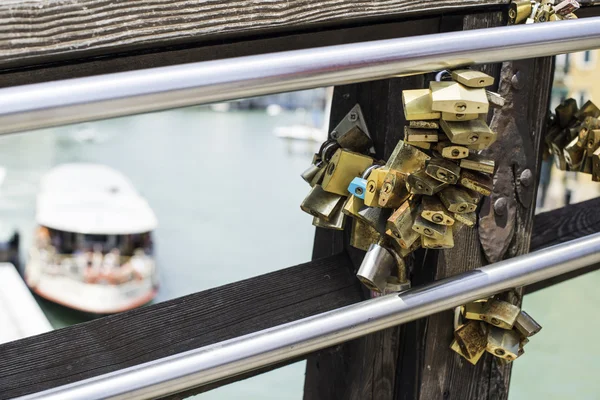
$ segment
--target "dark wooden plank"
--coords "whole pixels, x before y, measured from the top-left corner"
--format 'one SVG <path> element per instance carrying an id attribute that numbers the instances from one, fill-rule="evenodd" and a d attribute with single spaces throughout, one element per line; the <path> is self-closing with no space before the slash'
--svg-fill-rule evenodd
<path id="1" fill-rule="evenodd" d="M 103 55 L 127 51 L 209 41 L 311 29 L 409 17 L 425 13 L 442 13 L 458 10 L 462 11 L 508 3 L 508 0 L 357 0 L 349 2 L 342 0 L 241 0 L 223 1 L 173 0 L 168 2 L 157 0 L 78 0 L 66 1 L 44 0 L 31 1 L 21 0 L 8 0 L 0 3 L 0 69 L 51 62 L 61 60 Z"/>
<path id="2" fill-rule="evenodd" d="M 28 338 L 0 345 L 0 399 L 13 398 L 168 356 L 344 306 L 361 300 L 361 294 L 349 269 L 350 262 L 346 253 L 337 255 L 194 294 L 169 301 Z"/>

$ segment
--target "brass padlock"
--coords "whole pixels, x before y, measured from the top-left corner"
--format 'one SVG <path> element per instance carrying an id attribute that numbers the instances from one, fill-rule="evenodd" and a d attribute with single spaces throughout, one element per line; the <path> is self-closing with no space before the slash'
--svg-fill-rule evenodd
<path id="1" fill-rule="evenodd" d="M 484 320 L 485 314 L 485 306 L 487 301 L 476 301 L 466 304 L 463 308 L 463 314 L 464 318 L 472 320 Z"/>
<path id="2" fill-rule="evenodd" d="M 439 127 L 439 122 L 436 120 L 413 120 L 409 121 L 409 128 L 418 129 L 430 129 L 437 130 L 441 127 Z"/>
<path id="3" fill-rule="evenodd" d="M 477 214 L 474 212 L 470 212 L 466 213 L 455 213 L 453 216 L 455 220 L 469 227 L 471 227 L 475 226 L 477 219 Z"/>
<path id="4" fill-rule="evenodd" d="M 372 140 L 369 134 L 360 105 L 356 104 L 350 111 L 334 129 L 331 133 L 331 137 L 336 140 L 339 145 L 343 148 L 351 151 L 361 153 L 371 149 L 373 145 Z"/>
<path id="5" fill-rule="evenodd" d="M 583 122 L 585 118 L 589 116 L 595 118 L 596 118 L 600 117 L 600 109 L 590 100 L 588 100 L 575 114 L 575 118 Z"/>
<path id="6" fill-rule="evenodd" d="M 392 272 L 396 270 L 396 260 L 389 250 L 377 244 L 371 244 L 364 258 L 356 275 L 359 280 L 369 289 L 381 293 L 385 290 L 388 277 L 392 275 Z"/>
<path id="7" fill-rule="evenodd" d="M 353 218 L 357 218 L 359 219 L 363 217 L 359 213 L 360 210 L 366 207 L 364 204 L 364 200 L 355 196 L 349 196 L 346 200 L 343 206 L 342 211 L 345 215 Z"/>
<path id="8" fill-rule="evenodd" d="M 561 128 L 567 128 L 575 117 L 578 110 L 576 99 L 571 98 L 564 100 L 561 104 L 556 107 L 555 111 L 558 123 Z"/>
<path id="9" fill-rule="evenodd" d="M 430 150 L 433 143 L 429 142 L 422 142 L 410 141 L 406 141 L 407 144 L 426 150 Z"/>
<path id="10" fill-rule="evenodd" d="M 439 197 L 443 204 L 450 212 L 455 213 L 469 213 L 475 211 L 477 207 L 477 204 L 473 202 L 472 196 L 467 192 L 454 186 L 449 186 L 443 190 L 439 193 Z"/>
<path id="11" fill-rule="evenodd" d="M 442 157 L 450 159 L 460 159 L 465 158 L 469 156 L 469 149 L 466 147 L 455 145 L 450 142 L 438 142 L 435 147 L 435 150 L 442 155 Z"/>
<path id="12" fill-rule="evenodd" d="M 531 15 L 532 7 L 530 0 L 519 0 L 515 1 L 513 0 L 510 5 L 509 10 L 509 24 L 518 24 L 523 22 Z"/>
<path id="13" fill-rule="evenodd" d="M 315 185 L 310 191 L 306 198 L 303 201 L 300 206 L 303 211 L 317 218 L 327 221 L 331 220 L 337 210 L 342 207 L 344 201 L 344 197 L 337 194 L 324 191 L 320 185 Z"/>
<path id="14" fill-rule="evenodd" d="M 476 119 L 480 117 L 480 114 L 474 114 L 454 113 L 450 113 L 442 112 L 442 116 L 441 119 L 447 121 L 463 121 L 472 120 Z"/>
<path id="15" fill-rule="evenodd" d="M 450 184 L 456 184 L 459 178 L 460 174 L 460 167 L 455 163 L 451 161 L 441 158 L 434 158 L 428 161 L 425 171 L 428 175 L 437 180 Z"/>
<path id="16" fill-rule="evenodd" d="M 496 141 L 497 135 L 492 131 L 484 120 L 480 119 L 473 119 L 475 120 L 457 122 L 440 120 L 440 124 L 442 129 L 452 143 L 462 145 L 474 146 L 486 148 Z"/>
<path id="17" fill-rule="evenodd" d="M 489 174 L 494 174 L 495 166 L 495 161 L 491 159 L 487 159 L 480 155 L 476 154 L 472 154 L 468 157 L 460 160 L 460 167 L 466 169 L 482 172 Z"/>
<path id="18" fill-rule="evenodd" d="M 506 329 L 512 329 L 516 320 L 520 313 L 520 308 L 508 302 L 495 299 L 493 299 L 486 302 L 485 309 L 485 314 L 481 319 L 499 328 Z"/>
<path id="19" fill-rule="evenodd" d="M 566 145 L 563 151 L 564 157 L 567 164 L 571 170 L 575 170 L 579 168 L 583 160 L 584 152 L 584 148 L 580 146 L 578 137 L 575 137 Z"/>
<path id="20" fill-rule="evenodd" d="M 474 365 L 478 362 L 481 357 L 486 350 L 488 343 L 487 333 L 480 321 L 469 321 L 454 331 L 454 336 L 457 343 L 461 350 L 461 355 L 471 363 Z"/>
<path id="21" fill-rule="evenodd" d="M 498 93 L 487 90 L 486 91 L 486 95 L 489 103 L 493 108 L 497 108 L 500 109 L 504 107 L 505 103 L 506 100 L 499 94 Z"/>
<path id="22" fill-rule="evenodd" d="M 415 142 L 413 141 L 422 142 L 438 142 L 438 131 L 431 129 L 420 129 L 410 128 L 406 126 L 404 128 L 404 140 L 407 142 Z"/>
<path id="23" fill-rule="evenodd" d="M 481 88 L 468 88 L 457 82 L 447 81 L 431 81 L 430 84 L 432 104 L 432 109 L 435 111 L 451 113 L 478 114 L 484 114 L 488 112 L 489 106 L 485 90 Z"/>
<path id="24" fill-rule="evenodd" d="M 386 231 L 386 226 L 388 218 L 392 215 L 392 209 L 387 209 L 376 207 L 364 207 L 359 211 L 360 219 L 369 225 L 376 230 L 382 235 L 385 235 Z"/>
<path id="25" fill-rule="evenodd" d="M 512 330 L 506 330 L 497 328 L 493 326 L 488 326 L 488 334 L 486 350 L 497 357 L 510 361 L 511 361 L 517 358 L 519 354 L 520 342 L 520 338 L 518 333 Z"/>
<path id="26" fill-rule="evenodd" d="M 406 174 L 410 174 L 424 168 L 426 163 L 431 158 L 429 156 L 417 148 L 408 144 L 403 141 L 399 141 L 389 158 L 386 164 L 386 169 L 395 170 Z"/>
<path id="27" fill-rule="evenodd" d="M 348 195 L 348 187 L 351 181 L 362 174 L 365 169 L 372 165 L 374 160 L 370 157 L 339 148 L 332 157 L 327 166 L 325 176 L 323 177 L 322 186 L 325 191 L 338 194 L 344 196 Z"/>
<path id="28" fill-rule="evenodd" d="M 428 175 L 425 170 L 421 170 L 416 172 L 409 175 L 407 179 L 408 187 L 410 193 L 415 194 L 421 194 L 431 196 L 445 188 L 448 184 L 437 180 Z"/>
<path id="29" fill-rule="evenodd" d="M 389 169 L 381 167 L 383 168 L 377 168 L 372 170 L 366 179 L 368 179 L 366 187 L 366 191 L 364 199 L 364 204 L 369 207 L 379 207 L 379 196 L 385 177 L 389 171 Z"/>
<path id="30" fill-rule="evenodd" d="M 472 88 L 483 88 L 494 84 L 494 78 L 483 72 L 477 70 L 465 69 L 458 70 L 451 71 L 451 76 L 453 80 L 458 82 L 465 86 Z"/>
<path id="31" fill-rule="evenodd" d="M 415 220 L 418 214 L 418 207 L 409 200 L 407 200 L 391 215 L 387 221 L 386 228 L 387 226 L 386 234 L 395 239 L 402 249 L 409 249 L 420 236 L 419 234 L 412 229 Z"/>
<path id="32" fill-rule="evenodd" d="M 439 240 L 443 238 L 447 230 L 447 226 L 434 223 L 422 217 L 422 215 L 418 215 L 416 218 L 412 228 L 416 232 L 427 237 Z"/>
<path id="33" fill-rule="evenodd" d="M 312 224 L 316 227 L 327 229 L 340 230 L 344 230 L 345 224 L 345 216 L 343 213 L 341 208 L 338 208 L 329 218 L 328 220 L 323 219 L 318 217 L 314 217 Z"/>
<path id="34" fill-rule="evenodd" d="M 378 206 L 385 208 L 396 208 L 403 204 L 408 199 L 410 195 L 406 185 L 407 179 L 406 174 L 393 170 L 389 170 L 384 179 L 379 195 Z"/>
<path id="35" fill-rule="evenodd" d="M 434 223 L 448 226 L 453 225 L 455 220 L 448 210 L 444 206 L 440 200 L 436 197 L 432 196 L 423 196 L 421 202 L 421 216 L 426 219 Z"/>
<path id="36" fill-rule="evenodd" d="M 479 193 L 485 196 L 490 196 L 493 189 L 493 180 L 491 176 L 477 172 L 473 171 L 466 170 L 462 170 L 460 174 L 459 184 L 469 189 Z"/>
<path id="37" fill-rule="evenodd" d="M 535 13 L 534 21 L 537 22 L 543 22 L 550 21 L 551 18 L 550 18 L 552 14 L 554 14 L 553 6 L 550 4 L 545 4 L 538 8 L 536 15 Z"/>
<path id="38" fill-rule="evenodd" d="M 380 233 L 370 226 L 358 218 L 354 218 L 352 228 L 350 240 L 350 245 L 363 251 L 367 251 L 371 244 L 376 243 L 381 239 Z"/>
<path id="39" fill-rule="evenodd" d="M 514 323 L 514 327 L 521 336 L 523 338 L 527 338 L 532 336 L 538 333 L 542 328 L 530 315 L 523 311 L 520 312 Z"/>
<path id="40" fill-rule="evenodd" d="M 414 90 L 402 90 L 402 99 L 405 117 L 406 121 L 425 120 L 436 120 L 441 118 L 441 113 L 433 110 L 432 107 L 431 89 L 416 89 Z"/>
<path id="41" fill-rule="evenodd" d="M 422 240 L 422 247 L 430 249 L 446 249 L 453 248 L 454 246 L 453 229 L 447 229 L 442 239 L 435 239 L 425 236 L 421 236 Z M 454 228 L 457 224 L 456 222 L 452 227 Z"/>

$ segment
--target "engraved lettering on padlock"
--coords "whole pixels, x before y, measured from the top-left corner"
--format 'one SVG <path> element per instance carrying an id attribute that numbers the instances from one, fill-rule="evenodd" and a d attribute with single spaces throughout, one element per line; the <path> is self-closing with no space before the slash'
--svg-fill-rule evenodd
<path id="1" fill-rule="evenodd" d="M 481 88 L 468 88 L 457 82 L 447 81 L 432 81 L 430 84 L 432 104 L 432 109 L 435 111 L 453 113 L 478 114 L 484 114 L 488 112 L 489 106 L 485 90 Z"/>
<path id="2" fill-rule="evenodd" d="M 589 116 L 590 117 L 596 118 L 600 117 L 600 109 L 590 100 L 588 100 L 575 114 L 575 118 L 583 122 L 585 118 Z"/>
<path id="3" fill-rule="evenodd" d="M 479 321 L 469 321 L 457 329 L 454 333 L 454 337 L 461 350 L 461 354 L 471 363 L 474 365 L 478 362 L 481 357 L 486 350 L 488 342 L 487 333 L 482 325 Z"/>
<path id="4" fill-rule="evenodd" d="M 486 95 L 490 105 L 494 108 L 496 108 L 500 109 L 504 107 L 506 100 L 499 94 L 498 93 L 487 90 L 486 91 Z"/>
<path id="5" fill-rule="evenodd" d="M 371 244 L 364 258 L 356 275 L 359 280 L 369 289 L 380 293 L 385 290 L 387 279 L 396 268 L 396 261 L 390 251 L 378 244 Z"/>
<path id="6" fill-rule="evenodd" d="M 336 139 L 340 146 L 345 149 L 355 152 L 364 152 L 370 149 L 373 145 L 367 126 L 366 126 L 360 105 L 356 104 L 350 111 L 334 129 L 331 134 L 332 138 Z"/>
<path id="7" fill-rule="evenodd" d="M 391 215 L 387 221 L 387 226 L 386 234 L 395 239 L 402 249 L 409 249 L 420 236 L 419 234 L 412 229 L 415 220 L 418 214 L 417 206 L 410 201 L 406 201 Z"/>
<path id="8" fill-rule="evenodd" d="M 430 129 L 418 129 L 410 128 L 405 126 L 404 131 L 404 140 L 407 142 L 417 141 L 420 142 L 438 142 L 438 131 Z"/>
<path id="9" fill-rule="evenodd" d="M 377 243 L 381 239 L 381 235 L 379 232 L 369 225 L 357 218 L 354 218 L 353 221 L 352 230 L 350 240 L 350 245 L 366 252 L 372 243 Z"/>
<path id="10" fill-rule="evenodd" d="M 485 315 L 481 319 L 493 325 L 503 329 L 512 329 L 517 318 L 520 312 L 520 308 L 505 301 L 493 299 L 486 302 L 485 309 Z"/>
<path id="11" fill-rule="evenodd" d="M 439 127 L 439 122 L 436 120 L 413 120 L 409 121 L 409 127 L 415 129 L 430 129 L 437 130 L 441 127 Z"/>
<path id="12" fill-rule="evenodd" d="M 347 190 L 350 183 L 354 178 L 361 175 L 364 170 L 373 164 L 373 158 L 343 149 L 338 149 L 329 162 L 323 179 L 322 186 L 325 191 L 342 195 L 347 195 Z"/>
<path id="13" fill-rule="evenodd" d="M 342 207 L 342 204 L 344 200 L 343 196 L 336 194 L 324 191 L 320 185 L 315 185 L 310 191 L 306 198 L 303 201 L 300 206 L 303 211 L 317 218 L 327 221 L 331 219 L 337 209 Z"/>
<path id="14" fill-rule="evenodd" d="M 494 174 L 495 166 L 495 161 L 476 154 L 472 154 L 468 157 L 460 160 L 460 167 L 466 169 L 482 172 L 489 174 Z"/>
<path id="15" fill-rule="evenodd" d="M 493 85 L 494 83 L 494 78 L 483 72 L 477 70 L 465 69 L 461 69 L 452 71 L 451 76 L 453 80 L 458 82 L 468 87 L 473 88 L 481 88 Z"/>
<path id="16" fill-rule="evenodd" d="M 344 230 L 345 224 L 345 216 L 342 211 L 342 207 L 338 207 L 334 212 L 327 220 L 317 217 L 313 217 L 313 225 L 316 227 L 335 230 Z"/>
<path id="17" fill-rule="evenodd" d="M 399 141 L 389 158 L 386 164 L 386 169 L 395 170 L 406 174 L 410 174 L 424 168 L 426 163 L 430 158 L 428 155 L 415 147 L 410 145 L 403 141 Z"/>
<path id="18" fill-rule="evenodd" d="M 475 226 L 477 219 L 477 214 L 474 212 L 469 212 L 467 213 L 456 213 L 452 216 L 456 219 L 455 220 L 469 227 L 471 227 Z"/>
<path id="19" fill-rule="evenodd" d="M 569 126 L 572 120 L 574 119 L 578 109 L 576 100 L 572 98 L 564 100 L 561 104 L 556 107 L 555 111 L 558 123 L 561 128 L 565 128 Z"/>
<path id="20" fill-rule="evenodd" d="M 379 207 L 379 197 L 381 188 L 382 188 L 385 177 L 390 170 L 386 168 L 378 168 L 372 170 L 368 178 L 364 200 L 365 205 L 369 207 Z"/>
<path id="21" fill-rule="evenodd" d="M 441 113 L 433 110 L 432 107 L 432 98 L 430 89 L 417 89 L 413 90 L 402 90 L 402 99 L 405 117 L 406 121 L 423 120 L 436 120 L 441 117 Z"/>
<path id="22" fill-rule="evenodd" d="M 422 240 L 422 247 L 430 249 L 448 249 L 454 247 L 453 229 L 447 229 L 442 239 L 435 239 L 425 236 L 421 236 Z M 456 226 L 456 221 L 455 223 L 452 227 Z"/>
<path id="23" fill-rule="evenodd" d="M 435 146 L 435 150 L 439 152 L 444 158 L 453 159 L 460 159 L 465 158 L 469 156 L 469 149 L 465 147 L 452 144 L 451 142 L 440 142 Z"/>
<path id="24" fill-rule="evenodd" d="M 431 177 L 423 170 L 421 170 L 409 175 L 407 180 L 408 186 L 410 193 L 427 195 L 431 196 L 449 185 Z"/>
<path id="25" fill-rule="evenodd" d="M 514 327 L 524 339 L 532 336 L 538 333 L 542 328 L 531 316 L 524 311 L 521 311 L 515 321 Z"/>
<path id="26" fill-rule="evenodd" d="M 497 135 L 492 131 L 484 120 L 480 119 L 473 119 L 475 120 L 457 122 L 440 120 L 440 124 L 442 129 L 452 143 L 462 145 L 474 146 L 472 145 L 488 147 L 496 141 Z"/>
<path id="27" fill-rule="evenodd" d="M 530 0 L 520 0 L 516 1 L 512 1 L 509 8 L 509 22 L 512 24 L 518 24 L 523 22 L 531 15 L 532 7 Z"/>
<path id="28" fill-rule="evenodd" d="M 477 205 L 473 203 L 473 198 L 464 190 L 458 188 L 454 186 L 450 186 L 442 190 L 438 195 L 443 204 L 450 212 L 455 213 L 467 213 L 475 211 Z"/>
<path id="29" fill-rule="evenodd" d="M 378 205 L 384 208 L 396 208 L 403 204 L 407 200 L 410 195 L 406 183 L 407 178 L 406 174 L 393 170 L 389 170 L 385 177 L 380 191 Z"/>
<path id="30" fill-rule="evenodd" d="M 426 219 L 434 223 L 449 226 L 454 224 L 454 218 L 437 197 L 433 196 L 423 196 L 421 202 L 421 216 Z"/>
<path id="31" fill-rule="evenodd" d="M 493 189 L 493 181 L 492 176 L 481 173 L 473 171 L 466 170 L 462 170 L 460 175 L 459 184 L 469 189 L 479 193 L 485 196 L 490 196 Z"/>
<path id="32" fill-rule="evenodd" d="M 575 137 L 567 144 L 563 151 L 564 157 L 567 164 L 572 170 L 577 169 L 581 164 L 583 160 L 584 152 L 584 148 L 579 145 L 579 138 Z"/>
<path id="33" fill-rule="evenodd" d="M 451 161 L 441 158 L 433 158 L 428 162 L 425 170 L 428 175 L 437 180 L 450 184 L 456 184 L 459 178 L 460 174 L 460 167 L 455 163 Z"/>
<path id="34" fill-rule="evenodd" d="M 519 334 L 512 330 L 506 330 L 494 327 L 495 326 L 488 326 L 488 334 L 486 350 L 495 356 L 506 360 L 511 361 L 517 358 L 519 354 L 520 340 Z"/>
<path id="35" fill-rule="evenodd" d="M 442 116 L 441 119 L 447 121 L 462 121 L 473 120 L 479 118 L 480 114 L 476 114 L 454 113 L 450 113 L 442 112 Z"/>
<path id="36" fill-rule="evenodd" d="M 418 215 L 413 225 L 412 229 L 416 232 L 424 236 L 438 240 L 443 239 L 447 229 L 447 226 L 434 223 L 422 217 L 422 215 Z"/>

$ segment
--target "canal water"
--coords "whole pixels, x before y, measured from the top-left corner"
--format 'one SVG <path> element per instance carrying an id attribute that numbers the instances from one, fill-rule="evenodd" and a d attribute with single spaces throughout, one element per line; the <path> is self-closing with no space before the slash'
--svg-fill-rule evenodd
<path id="1" fill-rule="evenodd" d="M 311 224 L 312 217 L 300 211 L 299 205 L 309 188 L 299 176 L 309 163 L 317 144 L 309 142 L 290 143 L 274 136 L 274 127 L 307 122 L 311 117 L 287 111 L 273 117 L 262 111 L 220 113 L 204 108 L 196 107 L 44 130 L 34 133 L 0 137 L 0 165 L 8 171 L 0 192 L 0 220 L 7 226 L 18 230 L 21 234 L 22 260 L 31 241 L 34 224 L 35 197 L 40 177 L 53 166 L 68 162 L 88 162 L 103 163 L 124 173 L 147 199 L 160 223 L 155 235 L 156 253 L 161 285 L 156 301 L 163 301 L 301 263 L 310 259 L 314 229 Z M 525 303 L 526 310 L 545 327 L 527 346 L 525 355 L 515 363 L 510 399 L 600 399 L 597 360 L 600 350 L 596 337 L 600 325 L 595 306 L 600 303 L 600 273 L 595 273 L 527 297 Z M 200 395 L 198 399 L 301 399 L 305 364 L 301 362 L 290 366 Z M 85 321 L 87 317 L 59 306 L 40 300 L 40 304 L 55 328 Z"/>

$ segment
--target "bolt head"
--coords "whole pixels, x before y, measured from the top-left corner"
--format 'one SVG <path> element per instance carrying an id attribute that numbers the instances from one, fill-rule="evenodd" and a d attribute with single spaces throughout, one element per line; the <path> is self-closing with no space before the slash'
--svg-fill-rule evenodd
<path id="1" fill-rule="evenodd" d="M 520 182 L 523 186 L 528 187 L 533 183 L 533 177 L 532 173 L 530 169 L 526 169 L 521 173 L 520 178 Z"/>
<path id="2" fill-rule="evenodd" d="M 503 197 L 497 199 L 494 204 L 494 213 L 500 216 L 506 215 L 505 214 L 508 206 L 507 199 Z"/>

